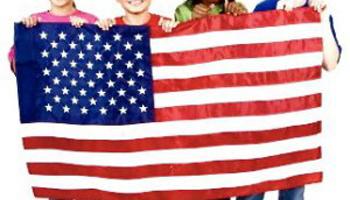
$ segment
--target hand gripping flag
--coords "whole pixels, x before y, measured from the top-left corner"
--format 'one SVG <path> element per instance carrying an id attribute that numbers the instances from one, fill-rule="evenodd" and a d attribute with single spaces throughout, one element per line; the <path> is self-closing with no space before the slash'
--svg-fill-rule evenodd
<path id="1" fill-rule="evenodd" d="M 20 25 L 16 25 L 16 44 L 21 131 L 25 150 L 25 156 L 35 197 L 42 198 L 97 200 L 189 200 L 214 199 L 296 187 L 322 181 L 320 136 L 321 130 L 321 91 L 322 35 L 319 15 L 309 9 L 299 9 L 292 12 L 272 11 L 234 17 L 227 15 L 215 16 L 182 24 L 170 35 L 146 27 L 116 26 L 106 33 L 91 24 L 77 29 L 68 24 L 41 24 L 29 30 Z"/>

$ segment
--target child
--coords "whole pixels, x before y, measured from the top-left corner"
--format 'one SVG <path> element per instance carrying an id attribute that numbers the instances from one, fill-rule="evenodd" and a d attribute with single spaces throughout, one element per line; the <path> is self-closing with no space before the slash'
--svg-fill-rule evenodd
<path id="1" fill-rule="evenodd" d="M 28 17 L 23 19 L 22 22 L 27 28 L 31 28 L 42 22 L 51 23 L 57 22 L 66 23 L 70 23 L 77 28 L 81 27 L 85 23 L 94 23 L 98 20 L 94 15 L 80 11 L 76 7 L 74 0 L 50 0 L 51 6 L 50 10 L 43 12 L 34 14 Z M 9 59 L 11 66 L 12 71 L 14 72 L 16 71 L 15 60 L 15 50 L 13 47 L 9 53 Z"/>
<path id="2" fill-rule="evenodd" d="M 295 8 L 307 6 L 314 8 L 314 10 L 321 13 L 321 18 L 322 22 L 325 26 L 324 27 L 324 35 L 323 39 L 324 51 L 324 55 L 323 68 L 327 70 L 334 70 L 339 60 L 342 49 L 338 42 L 335 32 L 333 22 L 333 18 L 327 14 L 326 9 L 327 5 L 325 0 L 264 0 L 255 7 L 254 11 L 264 11 L 274 9 L 283 9 L 289 11 Z"/>
<path id="3" fill-rule="evenodd" d="M 107 30 L 114 25 L 145 25 L 150 26 L 151 30 L 156 29 L 161 27 L 165 32 L 170 32 L 176 27 L 178 23 L 172 20 L 164 18 L 158 15 L 149 12 L 149 8 L 151 4 L 151 0 L 118 0 L 118 1 L 125 11 L 125 15 L 121 17 L 118 17 L 114 19 L 100 20 L 97 25 L 103 30 Z"/>
<path id="4" fill-rule="evenodd" d="M 194 19 L 196 19 L 204 17 L 211 15 L 216 15 L 224 13 L 233 14 L 231 15 L 237 16 L 242 14 L 247 13 L 247 9 L 242 3 L 236 2 L 233 0 L 187 0 L 186 2 L 176 8 L 175 17 L 176 21 L 183 22 Z"/>
<path id="5" fill-rule="evenodd" d="M 324 49 L 323 56 L 323 62 L 322 66 L 326 71 L 334 70 L 339 62 L 342 49 L 338 42 L 335 32 L 333 22 L 333 18 L 330 16 L 328 21 L 327 17 L 328 17 L 325 11 L 327 6 L 326 2 L 323 0 L 265 0 L 256 6 L 255 11 L 263 11 L 273 9 L 278 9 L 291 10 L 298 7 L 308 6 L 312 7 L 316 11 L 321 12 L 321 20 L 323 24 L 325 24 L 324 28 L 323 45 Z M 279 191 L 279 200 L 304 200 L 304 196 L 305 186 L 301 187 L 284 190 Z M 242 197 L 237 197 L 237 200 L 264 200 L 264 193 L 255 195 Z"/>

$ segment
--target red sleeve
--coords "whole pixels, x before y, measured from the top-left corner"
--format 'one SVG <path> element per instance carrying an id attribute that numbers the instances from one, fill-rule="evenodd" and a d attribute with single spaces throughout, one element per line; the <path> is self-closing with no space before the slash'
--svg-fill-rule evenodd
<path id="1" fill-rule="evenodd" d="M 118 25 L 125 25 L 124 21 L 123 21 L 122 17 L 116 17 L 115 20 L 115 24 Z"/>

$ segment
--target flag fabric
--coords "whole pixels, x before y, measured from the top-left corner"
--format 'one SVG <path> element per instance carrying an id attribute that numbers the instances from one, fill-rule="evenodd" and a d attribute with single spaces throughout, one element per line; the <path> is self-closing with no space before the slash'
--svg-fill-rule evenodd
<path id="1" fill-rule="evenodd" d="M 23 138 L 26 160 L 35 197 L 40 198 L 99 200 L 119 199 L 172 200 L 187 200 L 214 199 L 247 195 L 268 191 L 292 188 L 322 181 L 320 132 L 321 134 L 321 94 L 322 34 L 319 15 L 310 9 L 302 8 L 292 12 L 274 11 L 257 13 L 235 17 L 227 15 L 215 16 L 182 24 L 171 34 L 141 26 L 116 26 L 106 33 L 92 25 L 77 29 L 67 24 L 42 24 L 29 30 L 20 25 L 16 25 L 16 51 L 17 55 L 19 99 L 21 122 L 20 133 Z"/>

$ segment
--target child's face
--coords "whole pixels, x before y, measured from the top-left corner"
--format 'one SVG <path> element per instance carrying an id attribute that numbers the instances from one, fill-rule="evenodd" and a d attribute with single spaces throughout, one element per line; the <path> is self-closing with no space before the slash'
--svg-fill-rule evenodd
<path id="1" fill-rule="evenodd" d="M 50 0 L 51 4 L 56 7 L 65 7 L 69 5 L 73 5 L 73 0 Z"/>
<path id="2" fill-rule="evenodd" d="M 117 0 L 127 12 L 135 14 L 144 13 L 142 12 L 148 11 L 149 8 L 151 3 L 151 0 Z"/>

